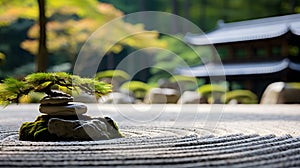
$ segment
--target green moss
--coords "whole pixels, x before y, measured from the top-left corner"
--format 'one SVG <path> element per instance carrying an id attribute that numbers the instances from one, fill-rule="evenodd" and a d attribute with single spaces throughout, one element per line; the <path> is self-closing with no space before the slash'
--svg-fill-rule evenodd
<path id="1" fill-rule="evenodd" d="M 33 122 L 26 122 L 21 125 L 19 132 L 19 140 L 30 141 L 56 141 L 60 139 L 55 135 L 53 134 L 50 134 L 47 127 L 48 121 L 48 119 L 46 119 L 42 116 L 40 116 Z"/>
<path id="2" fill-rule="evenodd" d="M 116 138 L 120 138 L 124 137 L 120 131 L 115 121 L 114 121 L 110 118 L 108 117 L 103 118 L 107 121 L 106 122 L 112 127 L 108 127 L 108 132 L 110 133 L 110 137 L 111 139 Z"/>
<path id="3" fill-rule="evenodd" d="M 34 135 L 30 132 L 32 132 L 33 122 L 26 122 L 22 124 L 20 128 L 19 135 L 19 139 L 22 140 L 29 140 L 29 141 L 34 139 L 32 135 Z"/>
<path id="4" fill-rule="evenodd" d="M 256 95 L 252 92 L 248 90 L 233 90 L 228 92 L 222 96 L 222 100 L 224 103 L 228 103 L 230 100 L 234 99 L 238 101 L 238 103 L 243 104 L 254 104 L 258 103 L 258 100 Z"/>
<path id="5" fill-rule="evenodd" d="M 47 128 L 41 128 L 37 130 L 34 134 L 34 138 L 37 139 L 38 139 L 44 135 L 46 135 L 48 130 Z"/>

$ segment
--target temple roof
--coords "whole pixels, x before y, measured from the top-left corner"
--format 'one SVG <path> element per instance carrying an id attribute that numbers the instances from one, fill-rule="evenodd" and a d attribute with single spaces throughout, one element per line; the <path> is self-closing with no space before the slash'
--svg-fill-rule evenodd
<path id="1" fill-rule="evenodd" d="M 224 43 L 244 41 L 273 38 L 278 37 L 285 34 L 290 31 L 292 33 L 296 35 L 300 35 L 300 14 L 292 14 L 294 15 L 289 15 L 273 17 L 251 20 L 237 22 L 227 23 L 222 23 L 224 22 L 218 24 L 218 28 L 204 35 L 195 35 L 189 34 L 185 36 L 185 40 L 189 43 L 195 45 L 204 45 Z"/>
<path id="2" fill-rule="evenodd" d="M 289 59 L 284 59 L 280 61 L 258 62 L 260 63 L 244 63 L 218 64 L 210 63 L 205 65 L 195 66 L 197 67 L 183 68 L 179 68 L 175 69 L 175 73 L 178 74 L 188 76 L 202 77 L 215 76 L 227 76 L 248 75 L 267 74 L 279 72 L 288 68 L 296 71 L 300 71 L 300 63 L 291 62 Z"/>

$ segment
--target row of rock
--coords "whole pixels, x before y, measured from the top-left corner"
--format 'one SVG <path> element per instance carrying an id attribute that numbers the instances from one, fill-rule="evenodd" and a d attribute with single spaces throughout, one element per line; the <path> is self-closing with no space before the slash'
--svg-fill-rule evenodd
<path id="1" fill-rule="evenodd" d="M 92 118 L 88 116 L 84 115 L 87 111 L 87 107 L 85 104 L 77 102 L 73 102 L 73 97 L 67 94 L 63 93 L 57 92 L 57 94 L 49 96 L 49 95 L 41 99 L 40 103 L 39 111 L 45 115 L 40 116 L 33 122 L 24 123 L 21 127 L 19 136 L 20 140 L 42 141 L 65 140 L 102 140 L 122 137 L 121 133 L 119 132 L 118 128 L 113 120 L 107 117 L 103 118 Z"/>
<path id="2" fill-rule="evenodd" d="M 207 100 L 198 93 L 194 91 L 185 91 L 181 96 L 177 90 L 168 88 L 152 88 L 142 101 L 140 100 L 136 100 L 133 95 L 127 93 L 119 92 L 113 92 L 104 97 L 99 100 L 100 103 L 107 104 L 132 104 L 141 102 L 149 104 L 163 104 L 167 103 L 188 104 L 196 104 L 207 103 Z"/>

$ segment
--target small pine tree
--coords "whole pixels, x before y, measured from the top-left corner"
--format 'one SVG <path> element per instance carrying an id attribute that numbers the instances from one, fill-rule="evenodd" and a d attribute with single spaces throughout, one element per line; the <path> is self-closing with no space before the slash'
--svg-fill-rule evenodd
<path id="1" fill-rule="evenodd" d="M 22 80 L 18 80 L 10 77 L 3 80 L 3 83 L 0 84 L 0 105 L 7 105 L 14 102 L 18 103 L 19 98 L 24 95 L 28 95 L 31 92 L 43 92 L 50 96 L 55 96 L 59 93 L 53 91 L 53 88 L 58 87 L 62 87 L 66 88 L 65 91 L 85 92 L 92 95 L 94 94 L 98 97 L 100 97 L 110 92 L 111 92 L 112 86 L 104 82 L 89 78 L 82 78 L 76 75 L 72 75 L 64 72 L 56 72 L 54 73 L 34 73 L 27 76 Z"/>

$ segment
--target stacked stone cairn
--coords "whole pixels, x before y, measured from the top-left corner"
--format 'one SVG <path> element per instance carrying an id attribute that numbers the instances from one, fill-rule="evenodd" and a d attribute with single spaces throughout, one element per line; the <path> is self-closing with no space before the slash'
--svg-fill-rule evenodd
<path id="1" fill-rule="evenodd" d="M 23 123 L 20 129 L 19 136 L 19 140 L 36 141 L 73 141 L 96 140 L 104 140 L 123 137 L 118 128 L 116 124 L 112 119 L 108 117 L 102 118 L 93 118 L 84 114 L 87 112 L 87 107 L 85 104 L 78 102 L 73 102 L 73 98 L 68 94 L 58 91 L 52 91 L 50 95 L 45 96 L 40 102 L 39 110 L 43 115 L 37 117 L 37 119 L 33 122 L 27 122 Z"/>

